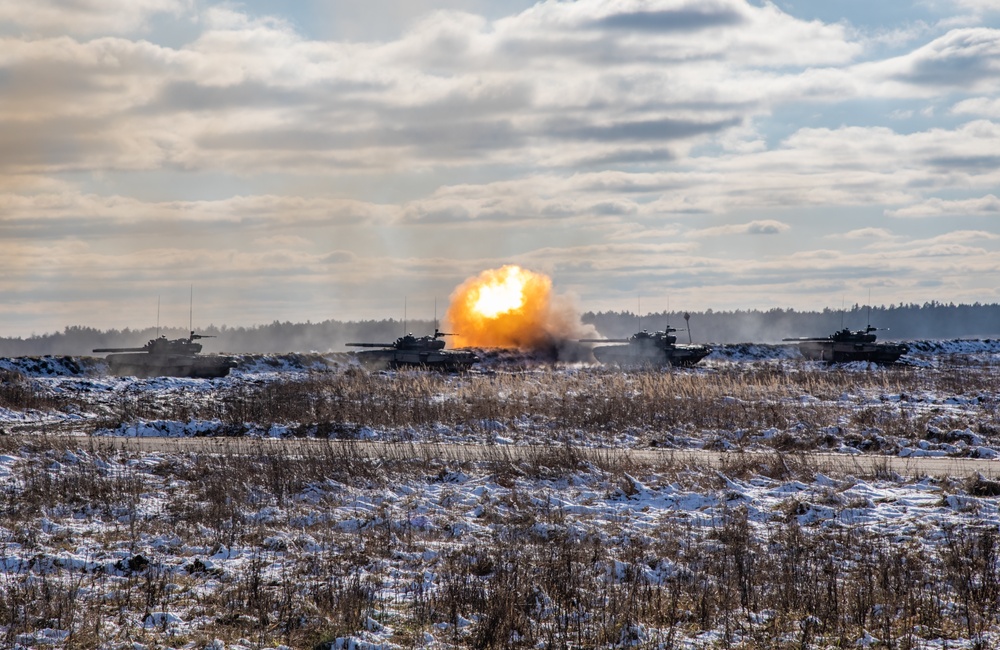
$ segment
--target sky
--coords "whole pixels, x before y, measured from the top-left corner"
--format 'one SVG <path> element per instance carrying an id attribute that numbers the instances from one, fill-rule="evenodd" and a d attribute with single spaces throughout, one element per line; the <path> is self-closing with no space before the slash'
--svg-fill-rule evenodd
<path id="1" fill-rule="evenodd" d="M 593 0 L 529 2 L 524 0 L 249 0 L 0 0 L 0 336 L 29 336 L 77 325 L 101 328 L 225 325 L 442 316 L 449 296 L 468 276 L 512 263 L 552 276 L 554 289 L 586 311 L 629 311 L 839 308 L 846 303 L 1000 302 L 1000 4 L 992 0 L 775 0 Z"/>

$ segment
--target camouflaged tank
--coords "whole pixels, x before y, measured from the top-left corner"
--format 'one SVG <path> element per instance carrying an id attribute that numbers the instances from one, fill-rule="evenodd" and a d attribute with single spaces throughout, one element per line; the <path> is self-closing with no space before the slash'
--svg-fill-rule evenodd
<path id="1" fill-rule="evenodd" d="M 195 334 L 192 330 L 188 338 L 169 340 L 163 336 L 150 340 L 143 347 L 121 348 L 94 348 L 93 353 L 111 353 L 106 359 L 111 372 L 118 376 L 134 376 L 142 378 L 157 377 L 217 378 L 226 376 L 236 364 L 230 357 L 215 355 L 201 356 L 202 344 L 194 342 L 199 339 L 213 337 Z"/>
<path id="2" fill-rule="evenodd" d="M 435 329 L 434 335 L 417 337 L 409 333 L 392 343 L 346 343 L 348 347 L 381 348 L 354 353 L 360 362 L 373 369 L 421 368 L 458 371 L 467 369 L 480 360 L 478 356 L 467 350 L 446 350 L 442 337 L 452 335 Z"/>
<path id="3" fill-rule="evenodd" d="M 877 343 L 875 332 L 879 329 L 868 325 L 865 329 L 852 331 L 846 327 L 826 337 L 813 337 L 785 338 L 784 341 L 797 342 L 801 353 L 806 359 L 839 363 L 839 362 L 866 361 L 881 364 L 892 364 L 910 349 L 907 345 L 899 343 Z"/>
<path id="4" fill-rule="evenodd" d="M 706 345 L 684 344 L 676 344 L 676 336 L 671 335 L 678 329 L 667 326 L 664 330 L 652 332 L 645 330 L 636 333 L 626 339 L 581 339 L 580 342 L 593 343 L 625 343 L 625 345 L 607 345 L 595 347 L 593 351 L 594 357 L 599 361 L 606 364 L 615 364 L 623 366 L 692 366 L 711 353 L 712 348 Z"/>

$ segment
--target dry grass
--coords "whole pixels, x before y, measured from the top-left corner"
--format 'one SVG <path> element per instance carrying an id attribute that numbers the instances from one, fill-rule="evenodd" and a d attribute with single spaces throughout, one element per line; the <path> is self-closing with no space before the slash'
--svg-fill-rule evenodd
<path id="1" fill-rule="evenodd" d="M 249 426 L 265 430 L 275 423 L 290 428 L 293 434 L 350 439 L 369 428 L 401 441 L 416 435 L 434 441 L 442 429 L 471 440 L 490 441 L 497 430 L 514 439 L 571 441 L 583 438 L 611 446 L 626 436 L 639 444 L 676 445 L 693 436 L 726 448 L 754 443 L 787 452 L 839 446 L 841 438 L 862 451 L 885 452 L 900 438 L 912 442 L 932 438 L 931 428 L 970 429 L 990 442 L 999 444 L 1000 380 L 985 368 L 946 368 L 942 370 L 896 368 L 862 372 L 833 369 L 790 369 L 781 365 L 751 364 L 700 371 L 630 372 L 593 368 L 568 372 L 556 370 L 505 374 L 457 376 L 418 372 L 370 373 L 359 370 L 317 374 L 260 384 L 240 383 L 219 387 L 208 400 L 161 400 L 152 395 L 121 393 L 95 428 L 110 428 L 144 419 L 221 421 L 217 435 L 243 435 Z M 957 415 L 927 407 L 927 395 L 956 396 L 969 402 Z"/>
<path id="2" fill-rule="evenodd" d="M 47 391 L 34 380 L 24 376 L 19 373 L 0 369 L 0 407 L 9 408 L 17 410 L 34 410 L 51 409 L 62 410 L 78 402 L 74 399 L 66 396 L 56 396 Z"/>
<path id="3" fill-rule="evenodd" d="M 525 458 L 514 458 L 504 446 L 493 446 L 488 460 L 472 463 L 420 455 L 372 459 L 347 447 L 330 447 L 313 455 L 212 453 L 144 457 L 83 451 L 0 435 L 0 452 L 21 457 L 2 484 L 0 544 L 23 560 L 8 565 L 0 584 L 0 646 L 12 647 L 21 635 L 47 628 L 71 631 L 64 647 L 86 648 L 132 642 L 201 647 L 213 639 L 309 649 L 374 626 L 389 626 L 399 647 L 417 647 L 426 632 L 452 647 L 675 647 L 705 631 L 717 632 L 717 646 L 743 649 L 850 647 L 867 631 L 884 640 L 882 647 L 918 648 L 924 639 L 962 639 L 984 649 L 1000 628 L 1000 547 L 995 529 L 933 525 L 904 541 L 867 526 L 804 526 L 796 516 L 816 505 L 851 508 L 835 491 L 803 499 L 789 497 L 768 527 L 756 526 L 739 499 L 712 525 L 696 525 L 682 515 L 668 513 L 654 529 L 635 530 L 625 520 L 599 528 L 534 494 L 541 487 L 585 481 L 592 492 L 627 501 L 642 488 L 637 479 L 651 472 L 610 447 L 623 431 L 668 444 L 670 437 L 714 432 L 717 445 L 741 447 L 765 429 L 774 454 L 730 455 L 720 474 L 682 466 L 657 467 L 655 483 L 694 487 L 727 499 L 725 477 L 812 481 L 817 469 L 802 451 L 822 446 L 831 426 L 875 452 L 891 437 L 924 438 L 932 425 L 996 437 L 997 375 L 974 366 L 930 371 L 903 368 L 867 373 L 752 365 L 696 371 L 624 373 L 599 369 L 454 376 L 416 373 L 325 373 L 262 384 L 221 387 L 203 401 L 167 400 L 142 391 L 124 392 L 111 403 L 99 426 L 117 426 L 140 418 L 219 419 L 228 430 L 243 431 L 245 423 L 294 425 L 295 432 L 350 440 L 363 426 L 397 432 L 442 425 L 485 441 L 497 430 L 542 432 L 560 443 Z M 22 408 L 69 408 L 76 402 L 50 396 L 30 381 L 12 375 L 0 377 L 0 405 Z M 505 490 L 502 498 L 484 499 L 474 520 L 448 500 L 448 484 L 462 474 L 488 479 Z M 397 483 L 442 487 L 431 524 L 419 525 L 406 498 L 378 500 Z M 908 408 L 926 393 L 975 397 L 963 416 Z M 165 640 L 167 626 L 143 626 L 150 613 L 171 611 L 197 623 L 185 637 Z M 571 443 L 579 432 L 610 445 L 602 456 L 584 458 Z M 979 498 L 994 498 L 1000 487 L 978 479 L 952 489 Z M 243 560 L 221 570 L 206 559 L 227 549 L 241 549 Z M 334 521 L 322 513 L 351 506 L 353 517 Z M 82 549 L 88 554 L 84 566 L 63 561 Z"/>
<path id="4" fill-rule="evenodd" d="M 735 504 L 713 527 L 691 527 L 674 518 L 641 536 L 627 527 L 600 532 L 579 525 L 559 507 L 541 506 L 520 488 L 580 476 L 627 497 L 634 489 L 630 472 L 642 471 L 610 455 L 603 467 L 584 465 L 571 448 L 558 448 L 517 463 L 500 457 L 474 465 L 425 459 L 383 461 L 332 449 L 311 457 L 220 455 L 172 456 L 144 469 L 126 457 L 83 456 L 68 463 L 64 451 L 20 452 L 24 457 L 0 502 L 12 542 L 36 548 L 38 560 L 9 573 L 0 588 L 0 643 L 11 646 L 19 635 L 43 627 L 73 631 L 65 647 L 93 647 L 99 639 L 162 640 L 163 630 L 141 625 L 150 612 L 174 611 L 204 622 L 190 640 L 218 638 L 308 648 L 377 624 L 395 629 L 394 641 L 407 648 L 427 632 L 456 647 L 617 647 L 632 639 L 641 647 L 677 647 L 679 640 L 709 629 L 722 632 L 724 648 L 847 647 L 867 630 L 901 648 L 918 646 L 919 638 L 965 638 L 980 642 L 997 627 L 1000 608 L 1000 546 L 994 529 L 956 528 L 939 530 L 945 541 L 937 554 L 912 541 L 901 544 L 866 527 L 803 528 L 794 517 L 803 503 L 790 499 L 784 519 L 764 531 L 752 525 L 745 508 Z M 347 527 L 319 519 L 295 520 L 306 493 L 333 507 L 384 489 L 388 481 L 447 483 L 456 472 L 494 477 L 515 487 L 503 502 L 492 504 L 479 518 L 489 529 L 473 543 L 444 522 L 431 529 L 414 525 L 405 502 L 385 502 Z M 777 454 L 763 465 L 726 467 L 725 474 L 804 479 L 812 470 L 804 459 Z M 243 549 L 244 562 L 223 572 L 185 555 L 195 549 Z M 41 520 L 104 522 L 100 545 L 83 530 L 46 533 Z M 58 550 L 89 546 L 119 553 L 97 552 L 85 570 L 58 563 Z M 680 466 L 660 473 L 659 481 L 701 481 L 707 491 L 723 488 L 715 479 Z M 153 539 L 168 540 L 146 557 L 136 543 Z M 150 510 L 149 494 L 167 497 L 162 511 Z"/>

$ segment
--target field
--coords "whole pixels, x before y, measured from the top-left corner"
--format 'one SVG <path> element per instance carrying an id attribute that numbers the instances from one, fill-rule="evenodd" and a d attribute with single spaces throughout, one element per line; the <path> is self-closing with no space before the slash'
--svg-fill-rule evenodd
<path id="1" fill-rule="evenodd" d="M 731 348 L 694 369 L 626 372 L 589 365 L 546 364 L 514 355 L 492 354 L 480 371 L 463 375 L 410 372 L 370 373 L 341 356 L 250 357 L 226 380 L 122 379 L 103 377 L 94 361 L 74 359 L 6 360 L 0 368 L 0 497 L 0 647 L 140 648 L 516 648 L 988 648 L 1000 646 L 1000 484 L 979 476 L 900 475 L 884 469 L 864 475 L 818 464 L 811 451 L 916 458 L 935 456 L 992 459 L 1000 452 L 1000 344 L 981 342 L 916 346 L 905 366 L 884 368 L 859 364 L 831 367 L 803 362 L 779 349 Z M 94 441 L 110 436 L 297 437 L 358 441 L 438 442 L 486 449 L 476 461 L 417 454 L 370 458 L 352 446 L 319 446 L 311 455 L 229 448 L 193 452 L 108 451 Z M 673 461 L 670 449 L 708 449 L 726 452 L 720 469 Z M 659 460 L 636 460 L 627 449 L 664 450 Z M 504 449 L 543 446 L 514 461 Z"/>

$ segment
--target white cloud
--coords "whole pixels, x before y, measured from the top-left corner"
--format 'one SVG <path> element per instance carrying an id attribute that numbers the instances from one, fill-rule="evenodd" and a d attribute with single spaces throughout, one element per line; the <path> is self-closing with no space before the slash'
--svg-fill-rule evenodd
<path id="1" fill-rule="evenodd" d="M 959 90 L 963 92 L 994 92 L 1000 88 L 1000 30 L 982 27 L 952 30 L 931 42 L 905 55 L 884 61 L 864 63 L 855 66 L 855 74 L 870 83 L 870 91 L 877 96 L 904 96 L 908 94 L 915 96 L 930 96 L 942 89 Z"/>
<path id="2" fill-rule="evenodd" d="M 1000 117 L 1000 99 L 996 98 L 979 97 L 964 100 L 957 103 L 952 107 L 951 112 L 958 115 L 974 115 L 996 119 Z"/>
<path id="3" fill-rule="evenodd" d="M 796 20 L 771 4 L 758 7 L 739 0 L 628 0 L 612 3 L 595 0 L 583 0 L 575 3 L 540 3 L 521 14 L 498 22 L 497 31 L 532 54 L 569 54 L 574 58 L 586 60 L 585 48 L 609 61 L 626 60 L 633 62 L 655 60 L 663 62 L 714 58 L 723 55 L 743 66 L 804 66 L 847 61 L 861 53 L 861 47 L 847 40 L 844 26 Z M 602 43 L 606 46 L 596 50 L 592 46 Z"/>
<path id="4" fill-rule="evenodd" d="M 742 224 L 732 224 L 702 229 L 690 232 L 687 236 L 698 238 L 737 235 L 771 235 L 784 233 L 790 230 L 790 225 L 774 220 L 761 220 Z"/>
<path id="5" fill-rule="evenodd" d="M 199 227 L 219 227 L 240 226 L 249 228 L 304 227 L 319 225 L 364 225 L 371 227 L 387 222 L 395 213 L 395 208 L 349 199 L 306 198 L 291 196 L 260 195 L 248 197 L 233 197 L 226 200 L 149 202 L 125 196 L 105 196 L 81 193 L 67 186 L 62 192 L 0 193 L 0 210 L 7 215 L 5 223 L 10 232 L 15 228 L 31 228 L 47 222 L 63 224 L 64 229 L 54 229 L 43 233 L 55 239 L 66 237 L 67 231 L 78 232 L 82 229 L 119 229 L 157 223 L 166 229 L 171 224 Z"/>
<path id="6" fill-rule="evenodd" d="M 18 131 L 38 130 L 39 148 L 50 149 L 59 136 L 56 121 L 68 114 L 86 116 L 88 140 L 66 141 L 65 156 L 53 169 L 149 168 L 172 163 L 191 169 L 222 167 L 243 172 L 347 170 L 378 171 L 488 163 L 557 166 L 610 163 L 658 164 L 682 155 L 694 144 L 721 135 L 730 151 L 760 150 L 765 144 L 751 130 L 729 136 L 773 89 L 777 73 L 747 71 L 748 66 L 782 67 L 846 61 L 859 52 L 840 27 L 798 21 L 770 6 L 755 7 L 736 0 L 633 2 L 615 5 L 592 1 L 576 3 L 545 3 L 494 24 L 474 15 L 447 11 L 430 14 L 394 43 L 356 44 L 309 41 L 282 19 L 252 18 L 228 5 L 203 10 L 201 36 L 181 50 L 107 39 L 82 43 L 63 38 L 50 41 L 9 40 L 0 61 L 16 78 L 42 80 L 13 87 L 11 107 L 25 108 L 0 118 L 31 115 L 30 123 L 17 125 Z M 49 74 L 26 76 L 21 71 L 45 69 Z"/>
<path id="7" fill-rule="evenodd" d="M 936 243 L 968 243 L 981 242 L 987 240 L 996 240 L 1000 239 L 1000 235 L 991 232 L 978 230 L 972 231 L 966 229 L 961 231 L 955 231 L 943 234 L 936 237 L 931 240 Z"/>
<path id="8" fill-rule="evenodd" d="M 870 227 L 866 228 L 852 230 L 842 235 L 843 238 L 861 240 L 865 239 L 876 240 L 892 240 L 894 236 L 891 231 L 883 228 L 877 228 Z"/>
<path id="9" fill-rule="evenodd" d="M 956 200 L 946 200 L 938 198 L 934 198 L 902 208 L 885 211 L 886 216 L 902 218 L 913 217 L 924 217 L 987 216 L 1000 216 L 1000 199 L 992 194 L 977 198 Z"/>
<path id="10" fill-rule="evenodd" d="M 93 0 L 59 4 L 52 0 L 27 7 L 0 39 L 0 201 L 6 290 L 101 291 L 149 285 L 182 274 L 207 277 L 228 306 L 227 313 L 259 315 L 264 309 L 242 285 L 264 286 L 274 294 L 270 318 L 293 318 L 315 300 L 370 306 L 386 297 L 385 287 L 443 295 L 461 278 L 491 264 L 518 261 L 548 269 L 593 306 L 647 285 L 662 287 L 692 308 L 771 305 L 785 295 L 798 306 L 824 305 L 829 288 L 879 278 L 901 299 L 925 300 L 929 281 L 952 297 L 994 291 L 999 246 L 986 230 L 952 233 L 946 217 L 996 215 L 1000 170 L 1000 30 L 907 23 L 893 32 L 863 35 L 842 24 L 796 20 L 772 4 L 730 0 L 645 0 L 546 2 L 498 20 L 456 10 L 429 13 L 387 43 L 310 40 L 288 16 L 252 16 L 235 4 Z M 183 45 L 164 44 L 151 17 L 186 11 L 193 32 Z M 920 239 L 892 233 L 890 217 L 919 217 Z M 877 50 L 927 38 L 941 35 L 901 56 L 878 61 Z M 789 233 L 796 236 L 748 239 L 748 235 Z M 14 5 L 0 1 L 0 17 Z"/>
<path id="11" fill-rule="evenodd" d="M 841 26 L 798 21 L 769 5 L 757 7 L 733 0 L 711 2 L 627 2 L 614 5 L 591 0 L 575 3 L 546 3 L 493 23 L 472 14 L 441 12 L 429 15 L 395 43 L 357 44 L 308 41 L 282 19 L 248 17 L 228 5 L 204 10 L 202 35 L 179 51 L 144 42 L 104 39 L 82 43 L 67 39 L 5 41 L 0 62 L 13 79 L 29 80 L 12 86 L 0 115 L 19 134 L 4 146 L 7 170 L 154 168 L 174 164 L 190 170 L 213 168 L 240 172 L 376 173 L 485 164 L 554 167 L 637 165 L 658 166 L 684 158 L 695 144 L 713 141 L 735 155 L 765 152 L 768 143 L 748 118 L 765 116 L 775 102 L 863 95 L 889 78 L 937 70 L 926 61 L 979 61 L 975 69 L 991 70 L 990 30 L 955 32 L 882 69 L 810 68 L 795 70 L 795 66 L 847 63 L 861 51 Z M 47 159 L 25 155 L 39 149 L 57 153 Z M 66 126 L 67 115 L 81 120 Z"/>

